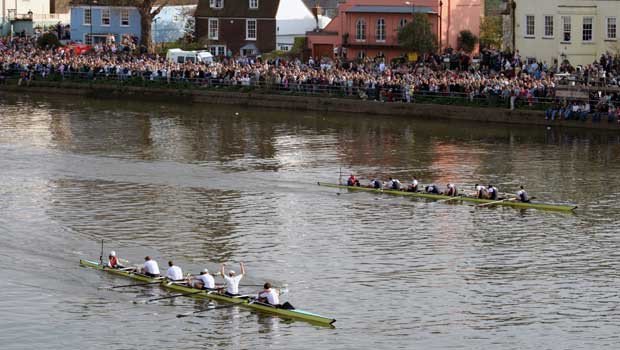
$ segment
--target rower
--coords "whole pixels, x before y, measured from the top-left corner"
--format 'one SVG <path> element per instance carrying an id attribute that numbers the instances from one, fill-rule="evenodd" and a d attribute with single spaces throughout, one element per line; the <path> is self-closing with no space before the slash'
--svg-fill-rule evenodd
<path id="1" fill-rule="evenodd" d="M 239 296 L 239 283 L 245 273 L 245 268 L 243 262 L 240 262 L 240 274 L 238 275 L 235 274 L 236 271 L 230 270 L 228 276 L 226 276 L 225 271 L 225 264 L 222 264 L 220 272 L 226 282 L 226 290 L 225 295 L 230 296 Z"/>
<path id="2" fill-rule="evenodd" d="M 524 186 L 520 186 L 520 190 L 516 192 L 519 201 L 526 203 L 529 203 L 530 201 L 529 197 L 527 193 L 524 189 Z"/>
<path id="3" fill-rule="evenodd" d="M 347 181 L 347 186 L 355 186 L 359 187 L 360 185 L 360 183 L 358 179 L 352 174 L 351 174 Z"/>
<path id="4" fill-rule="evenodd" d="M 279 291 L 272 289 L 271 284 L 268 282 L 264 284 L 264 289 L 260 292 L 258 294 L 258 301 L 261 303 L 265 303 L 273 306 L 277 306 L 280 304 L 279 299 Z"/>
<path id="5" fill-rule="evenodd" d="M 199 276 L 193 277 L 190 276 L 188 279 L 188 284 L 193 288 L 210 290 L 215 289 L 215 285 L 214 276 L 210 275 L 208 269 L 206 268 L 201 271 Z"/>
<path id="6" fill-rule="evenodd" d="M 450 196 L 457 196 L 458 194 L 458 192 L 456 186 L 453 184 L 449 183 L 448 185 L 447 183 L 447 190 L 445 194 L 445 195 Z"/>
<path id="7" fill-rule="evenodd" d="M 142 273 L 147 276 L 152 277 L 160 277 L 160 271 L 157 262 L 150 257 L 151 256 L 146 256 L 145 258 L 145 262 L 142 268 Z"/>
<path id="8" fill-rule="evenodd" d="M 440 192 L 437 186 L 433 184 L 426 186 L 425 189 L 426 193 L 433 194 L 440 194 Z"/>
<path id="9" fill-rule="evenodd" d="M 166 274 L 166 278 L 169 280 L 174 281 L 178 281 L 183 280 L 183 276 L 182 269 L 178 266 L 174 265 L 173 261 L 169 261 L 168 263 L 169 267 L 167 270 Z"/>
<path id="10" fill-rule="evenodd" d="M 397 179 L 392 179 L 392 184 L 391 189 L 394 190 L 401 190 L 402 185 L 400 181 Z"/>
<path id="11" fill-rule="evenodd" d="M 258 293 L 258 297 L 257 301 L 260 303 L 266 304 L 282 309 L 291 310 L 295 309 L 293 305 L 288 302 L 283 303 L 285 304 L 280 304 L 279 297 L 280 292 L 276 289 L 272 288 L 271 284 L 268 282 L 264 284 L 264 289 Z"/>
<path id="12" fill-rule="evenodd" d="M 477 184 L 475 185 L 476 195 L 475 193 L 476 198 L 483 199 L 487 198 L 487 191 L 485 187 L 481 185 Z"/>
<path id="13" fill-rule="evenodd" d="M 117 269 L 123 268 L 124 267 L 119 264 L 115 251 L 111 251 L 109 255 L 108 267 L 110 268 Z"/>
<path id="14" fill-rule="evenodd" d="M 376 178 L 372 180 L 368 186 L 369 188 L 380 189 L 382 188 L 382 181 Z"/>
<path id="15" fill-rule="evenodd" d="M 410 185 L 408 186 L 407 191 L 410 192 L 418 192 L 418 181 L 416 177 L 414 176 L 412 181 Z"/>
<path id="16" fill-rule="evenodd" d="M 487 191 L 488 193 L 487 195 L 488 199 L 493 200 L 497 200 L 498 198 L 498 192 L 497 188 L 492 185 L 488 185 Z"/>

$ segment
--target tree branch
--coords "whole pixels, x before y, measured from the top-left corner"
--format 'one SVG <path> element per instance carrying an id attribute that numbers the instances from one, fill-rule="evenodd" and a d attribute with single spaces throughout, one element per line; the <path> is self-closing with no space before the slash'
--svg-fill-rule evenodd
<path id="1" fill-rule="evenodd" d="M 162 10 L 166 5 L 167 7 L 168 1 L 164 1 L 162 4 L 153 11 L 150 14 L 151 18 L 155 18 Z"/>

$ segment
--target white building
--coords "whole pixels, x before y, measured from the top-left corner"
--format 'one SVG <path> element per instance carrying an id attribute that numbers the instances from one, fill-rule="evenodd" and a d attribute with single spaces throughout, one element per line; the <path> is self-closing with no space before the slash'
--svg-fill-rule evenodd
<path id="1" fill-rule="evenodd" d="M 618 40 L 618 19 L 620 15 L 620 1 L 600 0 L 515 0 L 516 5 L 515 14 L 515 36 L 516 48 L 523 58 L 534 58 L 549 64 L 566 59 L 573 65 L 583 65 L 590 64 L 599 58 L 603 53 L 620 54 L 620 48 Z"/>
<path id="2" fill-rule="evenodd" d="M 0 21 L 0 35 L 7 35 L 11 29 L 11 21 L 15 19 L 21 19 L 30 18 L 34 24 L 49 25 L 58 23 L 69 24 L 69 13 L 59 14 L 51 14 L 51 0 L 0 0 L 0 8 L 1 12 Z"/>
<path id="3" fill-rule="evenodd" d="M 307 32 L 317 28 L 317 21 L 307 3 L 301 0 L 281 0 L 278 9 L 276 17 L 276 50 L 289 51 L 293 47 L 295 37 L 305 37 Z M 321 14 L 318 17 L 318 23 L 319 29 L 323 29 L 332 19 Z"/>

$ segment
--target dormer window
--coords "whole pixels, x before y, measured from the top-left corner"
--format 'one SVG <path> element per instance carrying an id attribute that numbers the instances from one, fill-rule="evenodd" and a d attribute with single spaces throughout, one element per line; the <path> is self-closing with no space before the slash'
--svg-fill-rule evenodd
<path id="1" fill-rule="evenodd" d="M 210 7 L 216 9 L 222 9 L 224 6 L 224 0 L 210 0 Z"/>
<path id="2" fill-rule="evenodd" d="M 249 0 L 249 8 L 252 9 L 258 9 L 259 5 L 259 0 Z"/>

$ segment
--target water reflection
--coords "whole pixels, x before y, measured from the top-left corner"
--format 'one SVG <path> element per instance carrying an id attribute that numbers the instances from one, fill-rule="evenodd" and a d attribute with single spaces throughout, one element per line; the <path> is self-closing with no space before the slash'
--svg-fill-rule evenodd
<path id="1" fill-rule="evenodd" d="M 189 347 L 304 349 L 309 347 L 342 349 L 363 348 L 521 348 L 556 347 L 576 349 L 602 348 L 617 343 L 617 294 L 620 242 L 617 229 L 620 138 L 614 132 L 414 120 L 403 118 L 317 114 L 231 108 L 70 99 L 40 99 L 36 104 L 21 96 L 2 95 L 0 122 L 0 197 L 0 259 L 11 288 L 0 288 L 0 321 L 18 318 L 12 325 L 0 327 L 0 335 L 13 334 L 7 348 L 34 347 L 103 348 Z M 126 282 L 76 266 L 79 257 L 98 257 L 100 239 L 124 257 L 138 263 L 148 253 L 162 262 L 172 257 L 187 273 L 245 261 L 249 271 L 243 283 L 260 284 L 269 281 L 290 284 L 288 299 L 297 306 L 338 318 L 337 329 L 328 329 L 259 314 L 237 307 L 211 310 L 192 318 L 175 319 L 174 314 L 204 308 L 206 302 L 183 297 L 155 304 L 137 305 L 131 301 L 169 295 L 158 287 L 108 291 L 96 287 Z M 395 176 L 406 182 L 415 174 L 425 183 L 455 182 L 465 189 L 477 182 L 492 183 L 509 192 L 524 183 L 532 195 L 554 202 L 576 202 L 583 209 L 575 215 L 506 208 L 486 208 L 334 190 L 315 186 L 315 181 L 337 181 L 341 170 L 363 178 Z"/>

